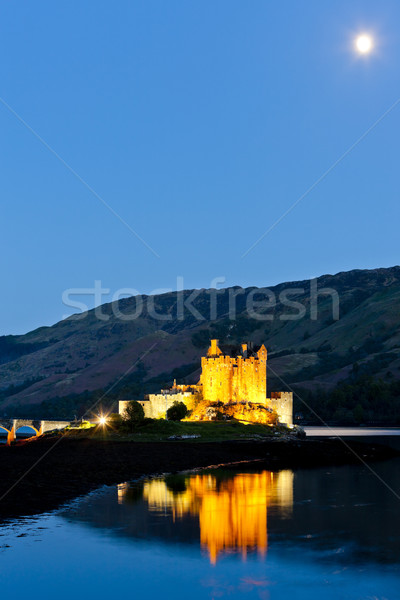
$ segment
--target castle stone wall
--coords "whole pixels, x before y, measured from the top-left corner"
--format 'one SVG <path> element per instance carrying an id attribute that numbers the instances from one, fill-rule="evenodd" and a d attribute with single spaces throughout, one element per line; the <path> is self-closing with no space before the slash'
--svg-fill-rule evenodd
<path id="1" fill-rule="evenodd" d="M 293 396 L 292 392 L 271 392 L 271 398 L 267 398 L 266 401 L 267 405 L 274 410 L 275 410 L 278 415 L 280 423 L 283 423 L 288 425 L 292 425 L 293 421 Z"/>
<path id="2" fill-rule="evenodd" d="M 152 419 L 166 418 L 166 411 L 172 406 L 174 402 L 182 402 L 187 406 L 188 410 L 192 409 L 197 398 L 196 394 L 189 392 L 181 392 L 183 393 L 165 394 L 150 394 L 148 400 L 139 400 L 138 402 L 142 405 L 144 412 L 146 418 L 154 418 Z M 129 401 L 119 401 L 119 414 L 123 414 Z"/>

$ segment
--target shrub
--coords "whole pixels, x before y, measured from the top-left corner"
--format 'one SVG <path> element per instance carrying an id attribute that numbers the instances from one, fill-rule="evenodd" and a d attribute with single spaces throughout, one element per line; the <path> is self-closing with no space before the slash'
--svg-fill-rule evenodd
<path id="1" fill-rule="evenodd" d="M 123 420 L 122 416 L 118 413 L 113 413 L 108 416 L 107 421 L 113 428 L 117 429 L 123 424 Z"/>
<path id="2" fill-rule="evenodd" d="M 188 411 L 187 407 L 186 406 L 183 402 L 175 401 L 172 406 L 168 409 L 166 415 L 168 420 L 176 421 L 180 421 L 182 419 L 187 415 Z"/>

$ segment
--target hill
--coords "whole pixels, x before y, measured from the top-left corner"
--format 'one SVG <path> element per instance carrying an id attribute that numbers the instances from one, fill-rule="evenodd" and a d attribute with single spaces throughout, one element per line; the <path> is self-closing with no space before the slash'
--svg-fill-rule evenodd
<path id="1" fill-rule="evenodd" d="M 385 390 L 384 400 L 390 408 L 392 421 L 398 413 L 392 402 L 400 377 L 400 266 L 385 269 L 357 270 L 322 276 L 315 280 L 283 283 L 268 289 L 235 287 L 222 290 L 190 290 L 153 296 L 130 297 L 64 320 L 50 327 L 41 327 L 25 335 L 0 337 L 0 414 L 67 417 L 82 413 L 93 401 L 106 393 L 104 405 L 115 399 L 138 397 L 172 383 L 173 378 L 183 381 L 197 381 L 201 358 L 213 336 L 225 344 L 237 344 L 244 340 L 267 344 L 268 353 L 268 390 L 279 390 L 291 387 L 325 418 L 346 419 L 356 411 L 358 420 L 371 419 L 379 406 L 380 390 Z M 296 409 L 310 418 L 310 412 L 298 399 Z M 370 388 L 381 380 L 380 388 Z"/>

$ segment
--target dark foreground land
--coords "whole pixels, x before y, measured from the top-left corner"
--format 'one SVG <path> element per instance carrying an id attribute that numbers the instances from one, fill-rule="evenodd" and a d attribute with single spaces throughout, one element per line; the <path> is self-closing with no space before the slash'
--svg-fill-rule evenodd
<path id="1" fill-rule="evenodd" d="M 278 439 L 255 441 L 220 441 L 196 443 L 185 441 L 151 442 L 132 442 L 90 439 L 72 439 L 67 436 L 50 436 L 8 447 L 0 447 L 0 519 L 35 514 L 55 509 L 61 504 L 104 484 L 119 483 L 146 475 L 159 474 L 215 465 L 246 461 L 261 460 L 264 468 L 272 470 L 346 464 L 360 462 L 360 457 L 367 462 L 388 458 L 399 454 L 388 447 L 351 442 L 347 446 L 337 439 L 320 440 Z"/>

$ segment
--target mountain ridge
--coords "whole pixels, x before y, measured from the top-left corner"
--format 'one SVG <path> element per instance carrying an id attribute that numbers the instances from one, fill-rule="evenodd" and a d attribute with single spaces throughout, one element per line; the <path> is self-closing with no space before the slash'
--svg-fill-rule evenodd
<path id="1" fill-rule="evenodd" d="M 24 335 L 0 337 L 0 413 L 37 407 L 44 403 L 58 405 L 62 400 L 77 396 L 99 394 L 114 385 L 117 394 L 139 395 L 170 383 L 173 373 L 181 373 L 181 379 L 193 380 L 197 375 L 201 357 L 211 336 L 227 343 L 245 341 L 264 342 L 269 352 L 269 389 L 281 389 L 279 378 L 291 386 L 313 391 L 330 391 L 351 375 L 355 364 L 370 364 L 371 374 L 378 378 L 400 379 L 400 266 L 387 268 L 343 271 L 334 275 L 326 274 L 311 280 L 285 282 L 266 288 L 233 286 L 219 290 L 201 288 L 161 294 L 134 296 L 90 310 L 83 316 L 71 316 L 51 326 L 40 327 Z M 309 286 L 316 285 L 318 290 L 329 287 L 339 297 L 339 318 L 335 320 L 332 310 L 332 298 L 328 293 L 317 297 L 318 317 L 312 320 L 313 293 Z M 276 301 L 267 303 L 264 290 L 268 290 Z M 143 304 L 140 314 L 134 319 L 140 300 Z M 250 298 L 257 306 L 254 311 L 249 311 Z M 231 312 L 233 298 L 236 309 L 235 319 Z M 297 319 L 300 305 L 305 314 Z"/>

